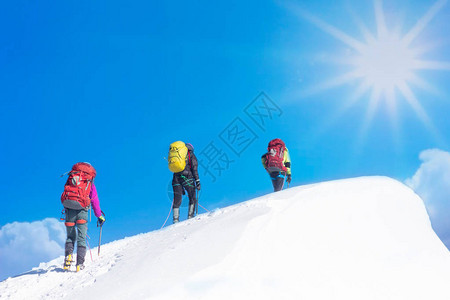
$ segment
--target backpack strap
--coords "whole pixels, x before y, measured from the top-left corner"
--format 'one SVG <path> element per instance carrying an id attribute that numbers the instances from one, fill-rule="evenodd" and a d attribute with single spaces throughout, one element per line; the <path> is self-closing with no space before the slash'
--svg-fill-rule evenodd
<path id="1" fill-rule="evenodd" d="M 188 161 L 187 162 L 187 166 L 188 164 L 191 169 L 192 166 L 191 160 L 191 156 L 190 153 L 191 155 L 191 150 L 188 150 L 187 157 Z"/>

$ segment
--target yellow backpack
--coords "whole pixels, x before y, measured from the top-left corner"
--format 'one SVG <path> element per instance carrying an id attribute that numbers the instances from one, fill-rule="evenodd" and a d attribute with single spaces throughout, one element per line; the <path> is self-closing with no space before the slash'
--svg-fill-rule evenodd
<path id="1" fill-rule="evenodd" d="M 188 153 L 188 149 L 185 144 L 185 143 L 181 141 L 178 141 L 171 144 L 169 149 L 168 160 L 168 166 L 170 171 L 176 173 L 180 172 L 184 170 L 186 166 L 186 158 Z"/>

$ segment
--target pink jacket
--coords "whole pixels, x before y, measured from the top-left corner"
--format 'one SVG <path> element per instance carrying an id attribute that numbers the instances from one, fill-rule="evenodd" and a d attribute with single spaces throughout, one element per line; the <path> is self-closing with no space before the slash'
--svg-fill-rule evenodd
<path id="1" fill-rule="evenodd" d="M 102 215 L 100 205 L 96 188 L 94 184 L 92 183 L 91 191 L 90 192 L 89 196 L 91 200 L 91 204 L 94 211 L 94 213 L 96 217 L 100 217 Z"/>

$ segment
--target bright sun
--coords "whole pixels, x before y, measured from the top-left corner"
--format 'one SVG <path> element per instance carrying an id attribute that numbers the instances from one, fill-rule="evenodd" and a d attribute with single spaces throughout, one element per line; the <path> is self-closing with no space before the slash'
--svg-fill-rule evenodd
<path id="1" fill-rule="evenodd" d="M 368 84 L 372 86 L 374 90 L 386 91 L 393 88 L 405 84 L 408 80 L 412 79 L 414 62 L 414 55 L 405 43 L 396 37 L 392 36 L 384 36 L 369 43 L 362 48 L 359 56 L 354 58 L 355 70 L 360 77 L 367 81 Z"/>
<path id="2" fill-rule="evenodd" d="M 401 95 L 415 112 L 417 116 L 429 130 L 438 135 L 430 119 L 412 90 L 410 86 L 416 86 L 431 91 L 432 89 L 428 83 L 417 75 L 417 70 L 450 70 L 450 63 L 446 62 L 422 60 L 420 56 L 424 54 L 424 49 L 413 48 L 412 43 L 447 2 L 447 0 L 439 0 L 435 2 L 406 34 L 402 35 L 396 30 L 389 29 L 386 23 L 381 0 L 374 0 L 374 8 L 376 24 L 376 33 L 371 32 L 360 20 L 357 27 L 363 34 L 363 39 L 359 40 L 318 18 L 302 10 L 296 9 L 300 16 L 353 49 L 351 57 L 342 58 L 340 62 L 349 66 L 349 71 L 313 88 L 309 93 L 314 93 L 350 83 L 359 82 L 353 95 L 346 105 L 351 105 L 362 98 L 364 94 L 369 93 L 369 105 L 366 115 L 363 130 L 367 129 L 380 102 L 384 101 L 389 109 L 392 118 L 395 123 L 396 115 L 396 94 Z"/>

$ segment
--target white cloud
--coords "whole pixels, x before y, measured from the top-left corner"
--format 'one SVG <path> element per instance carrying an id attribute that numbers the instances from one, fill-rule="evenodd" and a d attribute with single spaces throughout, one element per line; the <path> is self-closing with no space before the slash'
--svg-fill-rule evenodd
<path id="1" fill-rule="evenodd" d="M 42 262 L 46 262 L 64 254 L 64 246 L 66 235 L 65 224 L 54 218 L 47 218 L 41 221 L 30 222 L 15 222 L 4 225 L 0 229 L 0 280 L 25 272 L 38 265 Z"/>
<path id="2" fill-rule="evenodd" d="M 406 184 L 410 186 L 424 201 L 430 216 L 434 230 L 450 250 L 450 152 L 437 149 L 429 149 L 420 153 L 419 157 L 422 163 L 414 175 L 410 178 L 406 180 Z"/>

